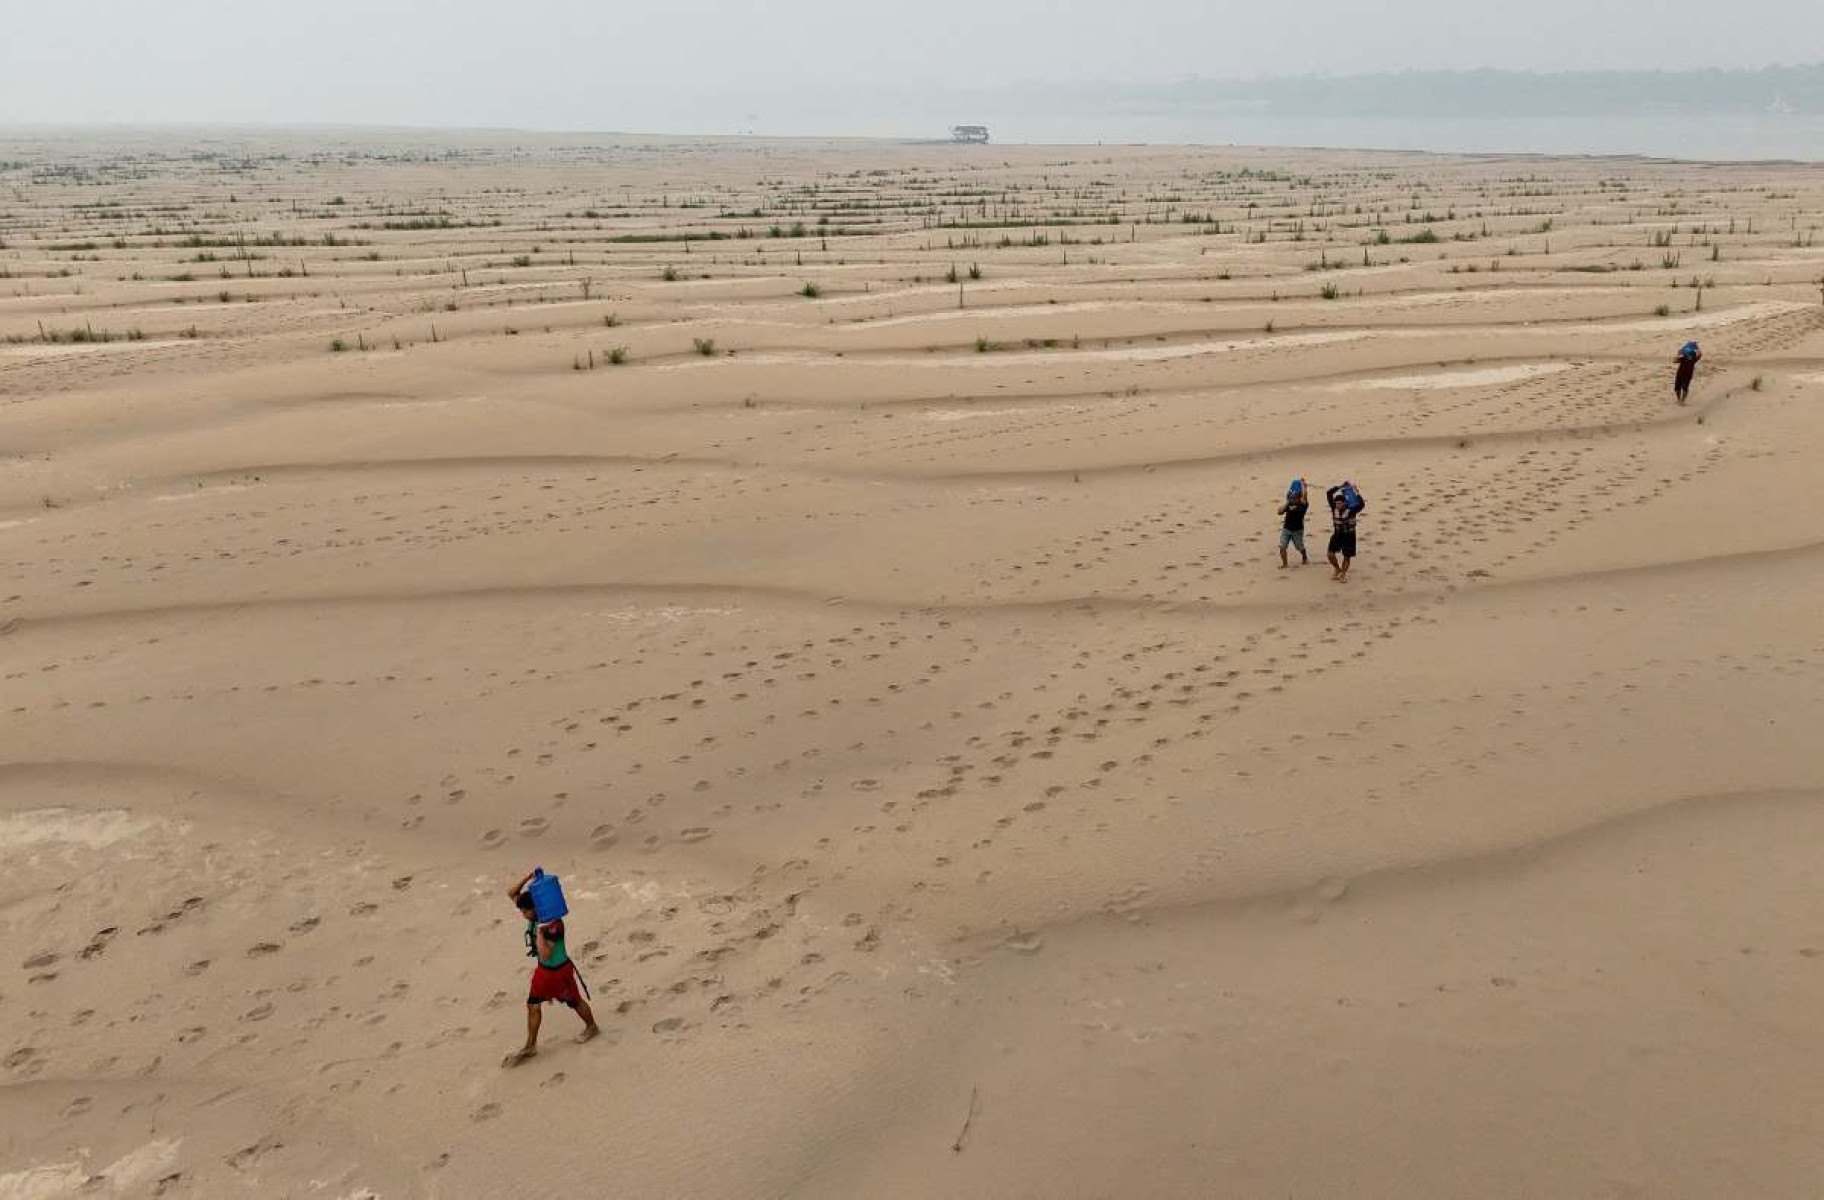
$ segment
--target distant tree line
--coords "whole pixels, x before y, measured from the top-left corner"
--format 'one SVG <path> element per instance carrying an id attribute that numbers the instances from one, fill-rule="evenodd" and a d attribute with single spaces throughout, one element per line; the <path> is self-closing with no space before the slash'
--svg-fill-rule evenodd
<path id="1" fill-rule="evenodd" d="M 1520 117 L 1629 115 L 1751 115 L 1777 112 L 1824 116 L 1824 64 L 1820 65 L 1740 70 L 1522 72 L 1493 70 L 1408 72 L 1351 76 L 1278 78 L 1249 81 L 1188 80 L 1170 84 L 1113 88 L 1130 107 L 1201 108 L 1276 116 L 1425 116 Z"/>

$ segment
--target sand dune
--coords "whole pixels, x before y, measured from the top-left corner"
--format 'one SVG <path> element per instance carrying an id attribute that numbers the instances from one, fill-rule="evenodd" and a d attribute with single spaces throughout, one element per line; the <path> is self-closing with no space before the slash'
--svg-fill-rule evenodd
<path id="1" fill-rule="evenodd" d="M 1810 168 L 1165 148 L 1007 148 L 449 135 L 420 148 L 272 134 L 229 158 L 174 140 L 0 145 L 0 563 L 0 942 L 0 1200 L 98 1195 L 520 1196 L 1812 1196 L 1824 1171 L 1824 939 L 1814 862 L 1824 827 L 1824 761 L 1808 723 L 1824 698 L 1823 543 L 1805 508 L 1824 449 L 1824 251 L 1811 247 L 1824 187 Z M 607 1036 L 582 1047 L 558 1010 L 532 1063 L 499 1067 L 522 1034 L 526 959 L 502 889 L 536 863 L 563 875 L 572 941 Z M 1362 556 L 1347 582 L 1276 560 L 1277 503 L 1293 475 L 1363 485 Z M 1692 336 L 1707 353 L 1689 406 L 1672 403 L 1671 353 Z"/>

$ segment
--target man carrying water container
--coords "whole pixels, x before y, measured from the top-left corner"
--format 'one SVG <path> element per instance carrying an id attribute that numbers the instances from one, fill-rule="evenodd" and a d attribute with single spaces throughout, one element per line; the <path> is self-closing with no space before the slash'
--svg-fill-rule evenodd
<path id="1" fill-rule="evenodd" d="M 576 1040 L 586 1043 L 600 1033 L 577 971 L 566 950 L 563 918 L 565 907 L 555 879 L 536 867 L 507 892 L 526 923 L 527 954 L 536 958 L 527 1001 L 527 1033 L 524 1047 L 506 1057 L 502 1066 L 514 1067 L 536 1055 L 543 1003 L 556 1002 L 570 1006 L 584 1022 L 585 1028 Z"/>
<path id="2" fill-rule="evenodd" d="M 1696 367 L 1703 355 L 1697 341 L 1688 341 L 1680 350 L 1676 358 L 1675 395 L 1678 404 L 1682 405 L 1687 403 L 1688 394 L 1692 384 Z"/>

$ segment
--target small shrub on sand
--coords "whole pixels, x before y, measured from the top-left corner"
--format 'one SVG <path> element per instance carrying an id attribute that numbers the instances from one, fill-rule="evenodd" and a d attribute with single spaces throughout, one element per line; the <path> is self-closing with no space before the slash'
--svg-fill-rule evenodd
<path id="1" fill-rule="evenodd" d="M 1340 295 L 1340 290 L 1336 284 L 1332 282 L 1324 284 L 1320 291 L 1322 298 L 1328 301 L 1333 301 L 1338 299 Z"/>
<path id="2" fill-rule="evenodd" d="M 607 353 L 607 360 L 610 365 L 624 365 L 627 361 L 628 352 L 626 346 L 610 348 Z"/>
<path id="3" fill-rule="evenodd" d="M 1757 375 L 1751 380 L 1750 385 L 1751 390 L 1758 392 L 1763 390 L 1765 381 L 1763 376 Z"/>
<path id="4" fill-rule="evenodd" d="M 675 282 L 678 278 L 678 274 L 675 268 L 669 265 L 663 269 L 661 279 L 666 282 Z"/>
<path id="5" fill-rule="evenodd" d="M 716 351 L 716 344 L 714 339 L 704 338 L 693 338 L 693 345 L 695 352 L 702 356 L 709 357 L 714 355 Z"/>
<path id="6" fill-rule="evenodd" d="M 806 298 L 816 299 L 820 296 L 820 288 L 814 283 L 806 282 L 800 290 L 800 295 Z"/>
<path id="7" fill-rule="evenodd" d="M 332 353 L 340 353 L 347 350 L 347 343 L 342 339 L 338 338 L 331 341 L 329 348 Z"/>
<path id="8" fill-rule="evenodd" d="M 1655 315 L 1659 317 L 1666 317 L 1670 315 L 1670 306 L 1665 304 L 1659 304 L 1655 310 Z"/>

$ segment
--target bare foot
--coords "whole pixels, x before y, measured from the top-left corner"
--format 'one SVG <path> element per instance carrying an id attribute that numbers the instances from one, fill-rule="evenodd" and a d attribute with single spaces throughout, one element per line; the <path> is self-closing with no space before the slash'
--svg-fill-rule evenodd
<path id="1" fill-rule="evenodd" d="M 536 1047 L 525 1047 L 506 1056 L 501 1063 L 503 1068 L 511 1068 L 523 1064 L 537 1055 Z"/>
<path id="2" fill-rule="evenodd" d="M 577 1035 L 576 1042 L 580 1044 L 589 1042 L 601 1034 L 600 1026 L 590 1025 Z"/>

